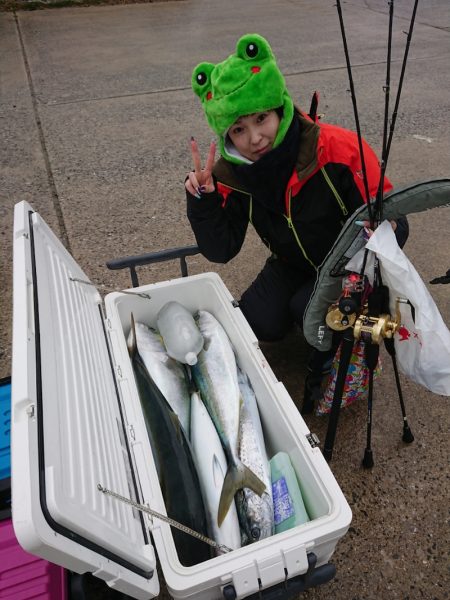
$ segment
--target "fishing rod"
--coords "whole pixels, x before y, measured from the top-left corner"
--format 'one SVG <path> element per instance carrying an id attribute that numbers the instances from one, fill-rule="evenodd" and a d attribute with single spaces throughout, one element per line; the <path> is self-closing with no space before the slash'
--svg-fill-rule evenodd
<path id="1" fill-rule="evenodd" d="M 386 89 L 385 87 L 386 94 L 384 132 L 382 158 L 383 180 L 380 176 L 380 181 L 376 196 L 381 198 L 380 202 L 382 203 L 382 199 L 384 179 L 384 174 L 386 170 L 398 112 L 403 83 L 412 35 L 414 27 L 418 3 L 418 0 L 415 0 L 412 13 L 408 32 L 404 32 L 407 36 L 407 40 L 403 57 L 401 70 L 394 107 L 390 123 L 389 136 L 386 143 L 385 141 L 387 129 L 387 117 L 389 98 L 390 79 L 387 78 Z M 393 0 L 390 4 L 390 13 L 393 12 Z M 390 46 L 388 52 L 388 62 L 390 65 Z M 390 29 L 392 26 L 392 21 L 390 17 Z M 392 33 L 389 37 L 391 40 Z"/>
<path id="2" fill-rule="evenodd" d="M 341 359 L 339 364 L 326 438 L 324 446 L 324 455 L 327 460 L 331 459 L 334 441 L 345 382 L 345 376 L 349 367 L 351 355 L 356 338 L 364 341 L 366 361 L 369 371 L 367 429 L 366 447 L 363 460 L 363 466 L 369 468 L 373 466 L 371 443 L 373 383 L 375 370 L 378 363 L 380 340 L 384 339 L 385 346 L 392 359 L 396 383 L 403 420 L 403 441 L 411 443 L 414 439 L 408 424 L 398 372 L 393 336 L 398 325 L 390 316 L 389 299 L 389 289 L 382 284 L 380 268 L 377 259 L 375 265 L 375 277 L 373 287 L 368 296 L 368 313 L 364 316 L 362 303 L 364 295 L 361 290 L 361 284 L 351 295 L 354 301 L 359 301 L 360 314 L 354 325 L 354 332 L 347 328 L 343 335 L 341 344 Z M 391 56 L 394 7 L 394 0 L 388 2 L 389 8 L 388 46 L 386 68 L 384 121 L 379 183 L 373 210 L 370 201 L 368 181 L 363 152 L 362 138 L 350 60 L 341 5 L 340 0 L 336 2 L 343 43 L 360 153 L 364 186 L 371 230 L 381 222 L 384 196 L 384 178 L 396 120 L 405 70 L 418 2 L 415 0 L 407 40 L 394 110 L 388 138 Z M 364 274 L 369 252 L 365 249 L 360 277 L 360 283 L 364 282 Z M 376 336 L 374 323 L 378 324 Z M 389 322 L 384 318 L 389 316 Z M 382 321 L 384 326 L 379 326 Z"/>
<path id="3" fill-rule="evenodd" d="M 337 0 L 336 6 L 338 13 L 343 43 L 350 88 L 351 97 L 353 106 L 357 135 L 362 171 L 366 201 L 368 207 L 370 224 L 373 225 L 372 208 L 370 202 L 370 194 L 368 184 L 367 172 L 365 163 L 361 132 L 357 105 L 353 79 L 347 43 L 342 11 L 340 0 Z"/>
<path id="4" fill-rule="evenodd" d="M 407 36 L 407 40 L 404 53 L 399 81 L 394 109 L 392 114 L 389 137 L 387 144 L 386 155 L 386 164 L 388 159 L 398 111 L 404 76 L 409 52 L 410 44 L 414 27 L 418 3 L 418 0 L 415 0 L 408 33 L 404 32 Z"/>
<path id="5" fill-rule="evenodd" d="M 381 162 L 380 169 L 380 179 L 377 192 L 375 210 L 376 219 L 379 224 L 382 220 L 384 195 L 384 180 L 401 94 L 409 49 L 417 10 L 418 0 L 414 4 L 405 49 L 392 119 L 388 138 L 387 132 L 388 128 L 389 101 L 390 93 L 390 79 L 392 35 L 394 8 L 394 0 L 389 1 L 389 22 L 388 45 L 386 72 L 386 80 L 384 88 L 385 96 L 385 105 Z M 376 354 L 378 361 L 379 345 L 374 348 L 372 344 L 367 349 L 369 372 L 369 384 L 367 430 L 366 448 L 362 464 L 366 467 L 374 466 L 371 446 L 372 409 L 373 379 L 375 366 L 370 354 Z M 414 438 L 408 423 L 398 370 L 394 340 L 393 336 L 384 337 L 384 346 L 391 357 L 394 373 L 396 386 L 403 420 L 403 433 L 402 438 L 405 443 L 411 443 Z M 372 296 L 380 298 L 374 309 L 375 314 L 390 314 L 389 297 L 389 291 L 387 287 L 382 285 L 381 274 L 379 264 L 376 259 L 375 270 L 378 276 L 379 291 Z"/>
<path id="6" fill-rule="evenodd" d="M 344 330 L 341 341 L 341 351 L 329 421 L 323 452 L 324 456 L 327 461 L 331 460 L 346 377 L 348 371 L 355 342 L 354 334 L 350 326 Z M 366 205 L 368 209 L 370 228 L 375 229 L 375 216 L 372 208 L 365 162 L 361 131 L 352 71 L 341 4 L 340 0 L 337 0 L 336 4 L 341 32 L 354 114 L 362 171 Z M 374 370 L 370 368 L 374 362 L 376 368 L 378 358 L 373 351 L 368 351 L 366 359 L 369 364 L 369 384 L 367 430 L 367 443 L 363 463 L 367 467 L 373 466 L 373 460 L 370 450 L 372 411 L 372 393 Z M 366 248 L 363 256 L 362 267 L 360 272 L 359 281 L 344 301 L 353 303 L 352 308 L 343 307 L 344 311 L 355 313 L 362 313 L 363 309 L 364 287 L 364 275 L 369 252 Z M 390 41 L 388 47 L 388 57 L 390 63 Z M 339 310 L 343 304 L 342 298 L 339 304 Z"/>
<path id="7" fill-rule="evenodd" d="M 386 66 L 386 76 L 384 88 L 385 100 L 381 157 L 379 182 L 376 195 L 374 210 L 374 227 L 378 226 L 382 220 L 384 193 L 384 185 L 386 166 L 386 157 L 390 91 L 390 80 L 392 45 L 392 37 L 394 6 L 394 0 L 389 0 L 389 17 Z M 373 388 L 375 373 L 379 359 L 379 344 L 374 344 L 372 339 L 367 339 L 365 346 L 365 359 L 369 371 L 368 392 L 367 411 L 366 444 L 362 463 L 365 468 L 370 468 L 374 465 L 371 443 L 372 436 L 373 396 Z M 382 284 L 379 262 L 375 256 L 373 290 L 368 299 L 368 313 L 373 317 L 379 318 L 381 314 L 390 314 L 388 290 Z M 368 252 L 366 248 L 365 253 L 366 259 Z M 364 269 L 361 276 L 364 277 Z"/>
<path id="8" fill-rule="evenodd" d="M 387 138 L 389 110 L 390 88 L 391 52 L 392 46 L 392 36 L 394 5 L 394 0 L 388 0 L 389 10 L 388 42 L 387 47 L 386 74 L 386 80 L 384 88 L 385 98 L 384 120 L 383 127 L 383 135 L 380 170 L 380 178 L 376 197 L 375 208 L 375 216 L 378 225 L 381 222 L 383 209 L 384 185 L 386 166 Z"/>

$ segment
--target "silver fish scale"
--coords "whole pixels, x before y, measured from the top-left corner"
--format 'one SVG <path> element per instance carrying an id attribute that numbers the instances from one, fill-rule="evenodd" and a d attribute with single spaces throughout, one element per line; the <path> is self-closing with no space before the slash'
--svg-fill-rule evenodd
<path id="1" fill-rule="evenodd" d="M 267 464 L 262 453 L 265 452 L 264 441 L 258 434 L 249 406 L 251 402 L 256 408 L 256 399 L 247 377 L 239 373 L 239 384 L 244 401 L 241 409 L 239 439 L 239 456 L 242 462 L 254 472 L 266 485 L 267 492 L 259 496 L 249 489 L 245 487 L 237 497 L 238 509 L 242 520 L 246 521 L 245 533 L 249 537 L 248 541 L 257 541 L 273 534 L 273 504 L 270 487 L 271 483 Z M 252 538 L 251 530 L 260 531 L 258 539 Z"/>
<path id="2" fill-rule="evenodd" d="M 260 450 L 260 446 L 257 439 L 255 430 L 249 414 L 246 410 L 244 419 L 244 406 L 241 411 L 240 433 L 239 440 L 239 455 L 243 463 L 248 467 L 264 482 L 267 480 L 267 475 L 262 464 Z"/>
<path id="3" fill-rule="evenodd" d="M 205 345 L 198 357 L 198 368 L 205 380 L 208 391 L 207 397 L 203 399 L 212 414 L 215 423 L 225 447 L 229 446 L 229 450 L 233 457 L 237 458 L 239 425 L 240 393 L 237 377 L 236 361 L 231 343 L 225 331 L 218 321 L 209 313 L 205 311 L 198 311 L 197 322 L 200 330 L 205 339 Z"/>
<path id="4" fill-rule="evenodd" d="M 190 409 L 190 396 L 188 382 L 182 365 L 173 359 L 168 355 L 163 343 L 161 336 L 146 325 L 139 322 L 135 322 L 136 340 L 138 351 L 150 375 L 173 410 L 178 416 L 185 431 L 189 437 Z"/>

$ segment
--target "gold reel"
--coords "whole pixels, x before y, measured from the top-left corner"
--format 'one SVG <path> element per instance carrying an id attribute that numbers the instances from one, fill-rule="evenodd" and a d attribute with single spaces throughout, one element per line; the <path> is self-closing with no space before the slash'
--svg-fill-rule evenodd
<path id="1" fill-rule="evenodd" d="M 338 306 L 335 304 L 330 307 L 330 308 L 326 316 L 326 324 L 332 329 L 336 331 L 343 331 L 349 327 L 353 326 L 356 320 L 357 316 L 355 313 L 348 315 L 346 315 L 339 310 Z"/>
<path id="2" fill-rule="evenodd" d="M 374 344 L 380 344 L 383 338 L 392 338 L 400 323 L 395 319 L 394 321 L 389 314 L 383 314 L 378 317 L 373 317 L 365 315 L 361 315 L 356 319 L 354 327 L 354 338 L 358 340 L 362 339 Z"/>
<path id="3" fill-rule="evenodd" d="M 362 339 L 374 344 L 380 344 L 383 338 L 392 338 L 400 325 L 401 321 L 401 317 L 399 307 L 399 302 L 405 302 L 405 299 L 396 298 L 396 314 L 394 318 L 389 314 L 383 314 L 377 317 L 367 315 L 367 307 L 364 308 L 364 312 L 358 315 L 354 313 L 346 315 L 339 309 L 337 304 L 334 304 L 330 307 L 326 316 L 326 323 L 333 331 L 344 331 L 350 327 L 354 327 L 354 338 L 357 340 Z"/>

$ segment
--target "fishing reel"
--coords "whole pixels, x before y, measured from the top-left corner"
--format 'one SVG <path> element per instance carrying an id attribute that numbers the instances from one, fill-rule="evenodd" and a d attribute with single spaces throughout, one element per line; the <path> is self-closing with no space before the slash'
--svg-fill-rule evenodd
<path id="1" fill-rule="evenodd" d="M 396 318 L 392 319 L 390 314 L 383 314 L 377 317 L 373 317 L 366 314 L 361 314 L 356 320 L 354 326 L 354 338 L 357 340 L 362 340 L 370 343 L 379 345 L 384 338 L 392 338 L 401 323 Z"/>
<path id="2" fill-rule="evenodd" d="M 326 316 L 326 323 L 330 329 L 340 332 L 354 326 L 357 319 L 360 303 L 359 299 L 364 289 L 364 281 L 356 274 L 352 273 L 344 278 L 343 283 L 343 291 L 341 296 L 337 302 L 331 305 Z"/>
<path id="3" fill-rule="evenodd" d="M 400 298 L 396 298 L 396 315 L 392 316 L 386 310 L 386 303 L 383 307 L 386 311 L 376 315 L 372 313 L 370 301 L 365 303 L 361 311 L 359 301 L 364 288 L 364 281 L 356 274 L 352 274 L 344 278 L 343 285 L 343 292 L 337 303 L 330 306 L 326 318 L 326 323 L 332 330 L 340 332 L 352 327 L 355 340 L 362 340 L 371 344 L 379 345 L 384 338 L 392 339 L 401 323 L 399 304 L 406 301 Z"/>

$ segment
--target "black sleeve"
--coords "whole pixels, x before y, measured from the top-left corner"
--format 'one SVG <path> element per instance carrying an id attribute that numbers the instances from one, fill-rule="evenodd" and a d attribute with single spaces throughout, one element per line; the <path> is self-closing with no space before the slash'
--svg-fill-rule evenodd
<path id="1" fill-rule="evenodd" d="M 397 240 L 398 245 L 403 248 L 408 238 L 409 234 L 409 226 L 408 221 L 406 216 L 396 219 L 397 227 L 395 231 L 395 235 Z"/>
<path id="2" fill-rule="evenodd" d="M 211 262 L 226 263 L 237 255 L 243 245 L 248 225 L 248 216 L 245 211 L 241 201 L 233 192 L 228 197 L 226 203 L 218 191 L 202 194 L 199 199 L 186 191 L 187 201 L 187 215 L 201 253 Z"/>

